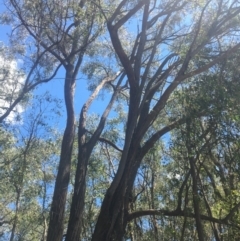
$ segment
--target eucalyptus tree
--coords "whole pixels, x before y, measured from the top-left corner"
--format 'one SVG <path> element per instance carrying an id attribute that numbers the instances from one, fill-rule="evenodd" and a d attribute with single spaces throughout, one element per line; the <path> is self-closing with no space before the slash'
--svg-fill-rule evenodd
<path id="1" fill-rule="evenodd" d="M 183 105 L 183 110 L 180 106 L 180 114 L 185 115 L 190 112 L 192 116 L 196 115 L 197 110 L 204 109 L 204 116 L 199 118 L 189 119 L 187 122 L 172 133 L 173 139 L 173 145 L 172 150 L 176 149 L 171 155 L 178 164 L 179 160 L 185 171 L 181 176 L 184 177 L 180 190 L 182 194 L 187 191 L 188 194 L 183 198 L 185 207 L 189 211 L 194 211 L 196 220 L 199 239 L 210 240 L 222 240 L 237 239 L 239 234 L 239 220 L 236 219 L 239 207 L 239 201 L 236 197 L 236 186 L 239 181 L 238 167 L 236 165 L 238 161 L 239 143 L 239 123 L 235 117 L 239 111 L 239 104 L 237 103 L 239 88 L 236 82 L 238 75 L 239 68 L 232 69 L 232 65 L 238 58 L 229 59 L 231 60 L 225 60 L 205 75 L 198 77 L 196 81 L 181 90 L 183 98 L 177 98 L 178 104 L 176 101 L 171 105 Z M 203 214 L 208 216 L 208 223 L 204 222 Z M 183 228 L 183 233 L 186 232 L 186 224 Z"/>
<path id="2" fill-rule="evenodd" d="M 192 132 L 195 123 L 198 131 L 202 130 L 195 119 L 207 115 L 205 106 L 189 111 L 182 113 L 178 105 L 174 106 L 174 101 L 179 100 L 175 95 L 181 88 L 193 85 L 205 73 L 211 73 L 219 62 L 232 56 L 239 48 L 239 19 L 240 7 L 238 1 L 211 0 L 195 1 L 180 0 L 99 1 L 66 1 L 50 0 L 22 1 L 10 0 L 10 9 L 16 24 L 15 37 L 27 36 L 28 44 L 32 41 L 37 56 L 41 56 L 39 62 L 44 67 L 57 70 L 62 65 L 65 71 L 65 83 L 64 90 L 67 113 L 66 127 L 63 137 L 58 171 L 49 218 L 48 241 L 60 241 L 66 227 L 66 241 L 76 241 L 81 239 L 81 233 L 92 235 L 91 240 L 122 240 L 126 232 L 127 224 L 131 234 L 131 224 L 135 221 L 136 227 L 141 217 L 151 215 L 149 221 L 154 229 L 154 238 L 158 239 L 157 216 L 166 217 L 170 216 L 183 218 L 184 222 L 189 218 L 195 218 L 199 241 L 204 239 L 202 220 L 214 223 L 222 224 L 236 206 L 228 210 L 225 217 L 213 218 L 210 212 L 202 214 L 196 204 L 196 175 L 200 175 L 194 164 L 200 164 L 190 159 L 194 156 L 191 152 Z M 187 173 L 181 170 L 184 175 L 175 204 L 169 198 L 164 200 L 171 205 L 159 211 L 156 204 L 157 198 L 154 194 L 155 173 L 161 172 L 161 165 L 152 163 L 155 158 L 161 158 L 157 150 L 154 155 L 153 149 L 160 143 L 159 139 L 171 131 L 188 124 L 190 128 L 185 139 L 188 163 L 192 171 Z M 75 121 L 73 100 L 77 75 L 86 52 L 90 57 L 84 70 L 94 79 L 91 89 L 93 90 L 91 96 L 83 106 L 79 117 L 77 157 L 72 199 L 68 224 L 64 228 L 64 215 L 71 168 L 71 160 L 75 131 Z M 91 232 L 84 229 L 84 202 L 89 199 L 89 194 L 85 192 L 92 174 L 87 175 L 87 168 L 91 169 L 100 142 L 106 146 L 100 150 L 104 153 L 99 159 L 109 170 L 108 188 L 103 198 L 96 201 L 96 207 L 102 206 L 97 220 L 91 221 Z M 94 128 L 89 128 L 87 114 L 91 104 L 104 87 L 111 93 L 110 100 Z M 123 122 L 115 124 L 123 133 L 123 140 L 106 134 L 109 113 L 117 99 L 127 114 L 115 113 Z M 146 198 L 148 205 L 139 206 L 133 202 Z M 104 26 L 105 22 L 110 39 L 106 33 L 96 41 Z M 190 210 L 185 202 L 189 197 L 193 193 L 190 203 L 195 207 Z M 140 189 L 142 180 L 146 183 L 146 191 Z M 95 52 L 102 56 L 93 61 Z M 159 185 L 159 191 L 168 189 L 163 185 Z M 208 78 L 203 79 L 203 86 L 208 83 Z M 209 99 L 206 103 L 211 109 L 212 103 Z M 182 232 L 179 236 L 183 241 L 185 231 Z M 159 178 L 157 182 L 162 182 L 164 178 Z M 153 237 L 150 229 L 148 237 Z M 207 205 L 203 199 L 201 205 Z M 130 237 L 141 237 L 134 234 Z M 151 173 L 150 180 L 147 173 Z M 93 186 L 87 189 L 94 190 Z M 187 109 L 192 110 L 188 104 Z M 169 169 L 170 175 L 173 169 Z M 169 192 L 172 196 L 175 192 Z M 189 181 L 191 174 L 192 182 Z"/>
<path id="3" fill-rule="evenodd" d="M 29 39 L 28 35 L 23 30 L 12 14 L 8 12 L 5 12 L 0 15 L 1 24 L 6 24 L 13 29 L 10 35 L 9 34 L 8 44 L 0 43 L 0 57 L 1 61 L 0 68 L 0 79 L 1 83 L 0 94 L 0 123 L 11 121 L 24 111 L 26 103 L 28 101 L 32 91 L 39 85 L 47 82 L 53 79 L 61 65 L 56 63 L 52 57 L 51 59 L 46 50 L 41 49 L 39 45 L 35 42 Z"/>
<path id="4" fill-rule="evenodd" d="M 35 1 L 31 2 L 27 1 L 18 1 L 12 0 L 9 1 L 12 12 L 18 23 L 17 29 L 19 33 L 23 32 L 27 34 L 41 52 L 46 53 L 41 61 L 45 66 L 52 65 L 62 66 L 65 70 L 65 75 L 64 94 L 67 113 L 67 118 L 65 131 L 63 137 L 58 171 L 50 214 L 50 219 L 48 233 L 48 240 L 61 240 L 63 233 L 63 223 L 65 206 L 70 174 L 71 158 L 73 142 L 75 130 L 75 121 L 73 99 L 77 75 L 87 48 L 96 38 L 101 31 L 101 21 L 96 24 L 96 19 L 98 15 L 96 11 L 96 6 L 89 2 L 83 1 Z M 97 14 L 92 14 L 93 11 Z"/>
<path id="5" fill-rule="evenodd" d="M 7 111 L 11 112 L 10 109 L 11 104 L 17 97 L 22 86 L 24 79 L 24 73 L 17 68 L 17 62 L 12 59 L 7 52 L 8 52 L 8 50 L 6 46 L 2 45 L 0 48 L 0 60 L 1 58 L 0 75 L 1 86 L 0 93 L 0 110 L 1 120 L 3 120 L 3 116 L 7 117 L 6 112 Z M 12 112 L 10 116 L 8 118 L 9 120 L 13 120 L 17 115 L 16 113 L 21 113 L 23 109 L 19 106 L 15 107 L 14 111 L 15 113 Z"/>
<path id="6" fill-rule="evenodd" d="M 58 135 L 52 127 L 49 120 L 56 114 L 50 107 L 55 108 L 56 112 L 58 110 L 56 101 L 46 103 L 44 97 L 48 97 L 50 99 L 49 95 L 43 96 L 35 97 L 35 102 L 31 104 L 32 110 L 23 116 L 24 122 L 14 122 L 13 126 L 1 127 L 1 134 L 0 151 L 1 155 L 0 162 L 1 170 L 0 174 L 1 192 L 0 198 L 1 202 L 1 209 L 0 213 L 1 219 L 1 232 L 3 240 L 46 240 L 47 221 L 51 198 L 50 200 L 47 189 L 54 183 L 54 173 L 56 169 L 56 161 L 58 157 L 59 141 Z M 51 138 L 48 137 L 51 133 Z"/>
<path id="7" fill-rule="evenodd" d="M 151 166 L 155 166 L 154 173 L 158 170 L 155 165 L 161 160 L 166 163 L 160 165 L 160 170 L 155 178 L 155 195 L 157 202 L 159 218 L 155 216 L 153 210 L 148 210 L 157 221 L 157 232 L 165 240 L 190 240 L 199 240 L 198 236 L 203 236 L 204 240 L 237 240 L 239 236 L 239 220 L 237 219 L 239 210 L 239 200 L 236 192 L 239 181 L 238 164 L 239 142 L 239 123 L 237 118 L 239 111 L 238 97 L 240 89 L 238 83 L 239 69 L 236 65 L 239 56 L 237 52 L 229 59 L 225 59 L 213 68 L 200 76 L 196 76 L 194 81 L 180 85 L 166 105 L 166 112 L 170 119 L 174 119 L 185 116 L 191 116 L 186 122 L 171 132 L 170 143 L 160 150 L 162 157 L 150 159 L 148 155 L 154 150 L 150 151 L 143 161 L 138 172 L 145 173 L 146 187 L 135 202 L 139 209 L 146 209 L 146 200 L 151 193 L 151 175 L 152 171 L 146 160 L 152 160 Z M 155 230 L 150 219 L 143 217 L 130 224 L 133 235 L 139 234 L 137 227 L 141 227 L 141 237 L 153 234 Z M 166 217 L 178 215 L 174 212 L 168 212 L 176 208 L 183 211 L 183 217 Z M 198 223 L 198 232 L 194 232 L 195 228 L 191 218 L 195 218 Z M 162 120 L 158 118 L 152 127 L 158 128 Z M 156 188 L 161 184 L 161 190 Z M 138 173 L 137 179 L 141 178 Z M 167 227 L 163 224 L 168 222 Z M 203 115 L 199 116 L 200 111 Z"/>
<path id="8" fill-rule="evenodd" d="M 141 210 L 129 211 L 130 197 L 138 169 L 144 157 L 161 137 L 168 132 L 188 120 L 191 116 L 185 116 L 174 121 L 160 124 L 158 130 L 153 131 L 151 127 L 158 117 L 165 114 L 165 107 L 171 96 L 180 84 L 189 83 L 195 79 L 191 78 L 210 69 L 221 60 L 230 56 L 240 47 L 238 39 L 240 5 L 237 1 L 203 1 L 199 2 L 191 1 L 140 1 L 134 2 L 125 0 L 120 2 L 111 16 L 107 15 L 104 7 L 100 7 L 107 20 L 107 26 L 114 49 L 123 67 L 127 77 L 129 90 L 128 116 L 126 125 L 124 145 L 117 172 L 104 198 L 92 240 L 122 240 L 127 223 L 134 218 L 150 214 L 158 214 L 158 212 Z M 127 47 L 121 43 L 120 29 L 128 29 L 128 24 L 132 19 L 131 26 L 133 38 Z M 183 215 L 180 207 L 170 214 L 177 216 Z M 199 241 L 204 239 L 199 236 Z M 146 136 L 150 132 L 150 137 Z"/>

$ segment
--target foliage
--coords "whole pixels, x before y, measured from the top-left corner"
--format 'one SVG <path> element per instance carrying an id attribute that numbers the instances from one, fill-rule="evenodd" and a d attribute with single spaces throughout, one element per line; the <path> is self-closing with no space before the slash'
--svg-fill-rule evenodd
<path id="1" fill-rule="evenodd" d="M 240 4 L 236 1 L 212 0 L 206 1 L 164 0 L 69 1 L 45 0 L 23 1 L 10 0 L 7 4 L 9 13 L 2 16 L 2 20 L 12 25 L 11 50 L 3 46 L 2 58 L 6 61 L 0 67 L 0 81 L 7 83 L 7 87 L 0 87 L 0 106 L 1 121 L 0 132 L 0 180 L 1 184 L 0 233 L 2 239 L 12 241 L 18 240 L 67 241 L 90 240 L 95 241 L 132 240 L 181 240 L 217 241 L 240 240 L 240 221 L 239 217 L 240 199 L 239 185 L 240 181 L 240 133 L 239 36 Z M 64 99 L 67 112 L 66 127 L 63 133 L 53 127 L 61 112 L 60 103 L 48 93 L 41 97 L 33 93 L 26 106 L 27 95 L 40 83 L 51 81 L 59 71 L 64 72 Z M 84 103 L 75 103 L 81 109 L 79 117 L 75 116 L 74 93 L 78 77 L 88 78 L 89 99 Z M 26 108 L 26 113 L 19 112 L 19 122 L 6 122 L 19 103 Z M 97 113 L 90 114 L 89 110 L 93 101 L 98 101 L 99 95 L 105 101 Z M 15 63 L 18 57 L 25 61 L 25 65 Z"/>

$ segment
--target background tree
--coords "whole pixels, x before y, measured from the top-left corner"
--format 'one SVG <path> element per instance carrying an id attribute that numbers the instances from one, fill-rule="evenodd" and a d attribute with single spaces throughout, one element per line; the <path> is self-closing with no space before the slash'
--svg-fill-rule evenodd
<path id="1" fill-rule="evenodd" d="M 59 149 L 59 138 L 57 133 L 48 123 L 54 115 L 54 111 L 50 107 L 57 109 L 58 103 L 52 100 L 48 94 L 44 96 L 35 97 L 35 103 L 32 103 L 32 111 L 27 113 L 24 119 L 24 124 L 15 123 L 13 127 L 9 127 L 4 130 L 1 127 L 1 171 L 0 175 L 1 185 L 1 230 L 4 241 L 9 237 L 9 240 L 46 240 L 47 222 L 49 209 L 51 202 L 51 197 L 48 190 L 54 184 L 57 161 Z M 49 102 L 45 102 L 46 97 L 48 97 Z"/>
<path id="2" fill-rule="evenodd" d="M 35 1 L 30 3 L 29 1 L 16 1 L 12 0 L 9 5 L 13 10 L 14 15 L 20 23 L 17 31 L 24 31 L 33 39 L 39 49 L 47 53 L 44 64 L 48 65 L 48 61 L 52 65 L 52 58 L 59 66 L 63 66 L 65 70 L 65 81 L 64 92 L 67 115 L 66 127 L 63 138 L 59 166 L 57 178 L 55 186 L 49 224 L 48 235 L 48 240 L 62 240 L 64 214 L 67 192 L 67 188 L 69 183 L 72 149 L 75 130 L 75 121 L 73 101 L 76 78 L 85 52 L 87 47 L 98 35 L 101 30 L 101 24 L 97 25 L 94 19 L 99 16 L 90 14 L 96 8 L 90 3 L 85 4 L 85 1 L 72 1 L 68 2 L 56 1 Z M 50 55 L 50 59 L 46 58 Z"/>
<path id="3" fill-rule="evenodd" d="M 50 58 L 47 51 L 40 48 L 39 43 L 31 40 L 21 26 L 18 26 L 18 22 L 14 16 L 13 12 L 9 13 L 4 13 L 0 15 L 0 20 L 2 24 L 7 24 L 11 23 L 13 25 L 13 29 L 9 39 L 9 45 L 7 46 L 1 42 L 0 50 L 1 66 L 0 79 L 1 83 L 0 98 L 0 123 L 8 121 L 13 121 L 14 118 L 19 118 L 18 114 L 22 112 L 33 90 L 39 85 L 47 82 L 53 79 L 61 65 L 62 64 L 57 64 L 54 58 Z"/>

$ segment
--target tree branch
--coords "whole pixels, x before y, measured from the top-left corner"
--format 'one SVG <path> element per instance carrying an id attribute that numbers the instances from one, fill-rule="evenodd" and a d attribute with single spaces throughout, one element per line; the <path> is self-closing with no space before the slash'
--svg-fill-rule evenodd
<path id="1" fill-rule="evenodd" d="M 117 147 L 114 143 L 110 141 L 105 138 L 101 137 L 100 136 L 98 140 L 101 142 L 107 143 L 108 144 L 118 151 L 121 152 L 123 152 L 123 150 Z"/>
<path id="2" fill-rule="evenodd" d="M 180 217 L 184 217 L 195 218 L 195 214 L 194 213 L 190 213 L 186 211 L 178 210 L 171 211 L 167 210 L 158 210 L 150 209 L 148 210 L 143 210 L 135 211 L 129 214 L 128 217 L 128 222 L 132 221 L 134 219 L 139 218 L 144 216 L 155 215 L 165 216 Z M 223 224 L 236 227 L 237 228 L 240 230 L 240 226 L 236 224 L 232 224 L 228 222 L 225 218 L 221 219 L 216 219 L 218 218 L 211 217 L 204 215 L 200 215 L 201 219 L 207 221 L 215 223 Z"/>

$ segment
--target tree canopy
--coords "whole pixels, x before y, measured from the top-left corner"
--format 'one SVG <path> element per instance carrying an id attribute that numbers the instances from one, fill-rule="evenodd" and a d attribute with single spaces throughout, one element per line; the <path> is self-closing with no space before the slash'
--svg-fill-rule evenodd
<path id="1" fill-rule="evenodd" d="M 240 162 L 240 101 L 239 67 L 240 53 L 240 5 L 238 1 L 214 0 L 195 1 L 191 0 L 116 0 L 112 1 L 100 0 L 85 1 L 73 0 L 60 1 L 56 0 L 9 0 L 4 2 L 6 10 L 0 17 L 2 24 L 8 24 L 12 29 L 8 46 L 2 45 L 0 49 L 0 80 L 2 84 L 0 88 L 0 180 L 1 184 L 0 237 L 4 240 L 78 241 L 82 240 L 103 241 L 142 240 L 179 240 L 220 241 L 239 240 L 240 236 Z M 62 77 L 64 100 L 54 99 L 54 90 L 49 88 L 47 93 L 40 96 L 36 88 L 46 87 L 58 75 Z M 78 86 L 83 87 L 82 78 L 87 78 L 87 89 L 83 90 L 90 96 L 84 104 L 74 97 Z M 65 130 L 58 129 L 55 124 L 60 118 L 65 120 Z M 89 110 L 93 102 L 99 105 L 99 111 L 93 113 Z M 61 116 L 62 104 L 66 110 L 66 116 Z M 75 109 L 80 109 L 79 115 Z"/>

